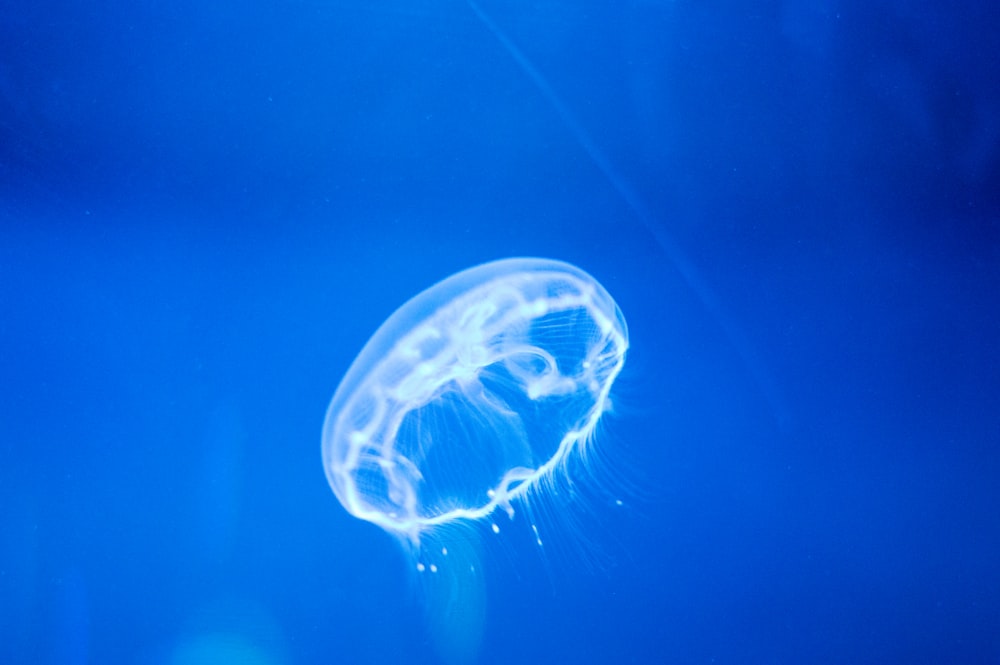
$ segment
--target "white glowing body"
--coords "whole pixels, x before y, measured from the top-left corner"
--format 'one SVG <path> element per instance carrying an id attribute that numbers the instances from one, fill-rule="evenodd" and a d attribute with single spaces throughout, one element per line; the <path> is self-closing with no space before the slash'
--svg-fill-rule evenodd
<path id="1" fill-rule="evenodd" d="M 345 375 L 328 408 L 323 433 L 323 463 L 330 485 L 347 512 L 416 543 L 427 530 L 457 521 L 488 518 L 498 507 L 513 515 L 512 501 L 538 489 L 542 480 L 559 471 L 567 457 L 586 445 L 608 404 L 609 389 L 623 367 L 628 343 L 626 324 L 620 310 L 605 289 L 586 273 L 566 263 L 541 259 L 509 259 L 481 265 L 458 273 L 414 297 L 393 314 L 371 338 Z"/>

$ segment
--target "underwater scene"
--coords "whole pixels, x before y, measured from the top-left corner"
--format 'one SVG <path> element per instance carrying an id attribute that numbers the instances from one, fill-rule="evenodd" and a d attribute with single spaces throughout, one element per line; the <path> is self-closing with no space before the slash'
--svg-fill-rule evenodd
<path id="1" fill-rule="evenodd" d="M 0 0 L 0 663 L 51 665 L 372 665 L 1000 663 L 1000 11 L 990 2 L 663 0 L 304 0 L 102 3 Z"/>

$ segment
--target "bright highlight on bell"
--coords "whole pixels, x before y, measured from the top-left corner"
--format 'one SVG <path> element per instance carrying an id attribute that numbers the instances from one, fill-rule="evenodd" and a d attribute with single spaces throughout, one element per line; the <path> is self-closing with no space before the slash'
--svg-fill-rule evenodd
<path id="1" fill-rule="evenodd" d="M 330 486 L 347 511 L 419 546 L 422 535 L 448 524 L 481 520 L 490 523 L 497 508 L 514 517 L 516 502 L 546 491 L 554 474 L 566 473 L 566 462 L 572 455 L 585 455 L 597 423 L 609 406 L 609 392 L 624 363 L 629 341 L 625 321 L 614 300 L 598 282 L 575 266 L 554 260 L 519 258 L 487 263 L 453 275 L 408 301 L 381 326 L 352 364 L 329 405 L 323 431 L 323 462 Z"/>

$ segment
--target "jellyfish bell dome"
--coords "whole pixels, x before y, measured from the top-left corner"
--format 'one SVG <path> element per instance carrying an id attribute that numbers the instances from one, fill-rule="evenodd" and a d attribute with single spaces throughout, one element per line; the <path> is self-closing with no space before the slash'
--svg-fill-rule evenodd
<path id="1" fill-rule="evenodd" d="M 620 310 L 606 290 L 587 273 L 565 262 L 536 258 L 516 258 L 491 262 L 459 272 L 415 296 L 390 316 L 365 345 L 338 386 L 325 416 L 322 448 L 325 473 L 337 498 L 349 513 L 418 544 L 422 534 L 441 525 L 487 518 L 499 508 L 514 516 L 513 501 L 545 490 L 547 478 L 563 471 L 568 455 L 584 454 L 599 420 L 608 407 L 610 387 L 623 367 L 628 344 L 627 328 Z"/>

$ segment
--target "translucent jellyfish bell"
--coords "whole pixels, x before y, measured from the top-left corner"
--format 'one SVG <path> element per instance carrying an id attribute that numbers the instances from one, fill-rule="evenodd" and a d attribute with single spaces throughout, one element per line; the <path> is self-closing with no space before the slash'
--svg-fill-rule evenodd
<path id="1" fill-rule="evenodd" d="M 322 445 L 324 468 L 331 487 L 346 510 L 418 545 L 423 534 L 449 524 L 488 519 L 498 508 L 513 516 L 515 501 L 545 490 L 545 479 L 564 470 L 567 457 L 583 452 L 608 404 L 610 388 L 623 366 L 629 341 L 625 321 L 614 300 L 596 280 L 575 266 L 552 260 L 521 258 L 494 261 L 458 273 L 422 292 L 397 310 L 376 332 L 353 363 L 335 393 L 326 414 Z"/>

